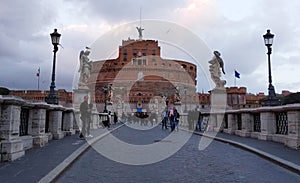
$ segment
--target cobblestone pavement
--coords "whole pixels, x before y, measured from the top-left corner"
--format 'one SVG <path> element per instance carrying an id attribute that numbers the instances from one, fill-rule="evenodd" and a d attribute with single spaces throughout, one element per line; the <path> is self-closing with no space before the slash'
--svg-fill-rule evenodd
<path id="1" fill-rule="evenodd" d="M 68 169 L 58 178 L 57 182 L 65 183 L 66 182 L 120 182 L 173 182 L 248 182 L 268 182 L 277 183 L 286 182 L 293 183 L 300 182 L 300 175 L 287 170 L 254 154 L 240 149 L 225 143 L 214 141 L 207 148 L 202 151 L 198 151 L 198 146 L 201 136 L 196 135 L 192 135 L 188 142 L 177 152 L 170 157 L 162 161 L 147 165 L 128 165 L 119 163 L 108 159 L 92 148 L 91 148 L 84 154 Z M 135 130 L 125 126 L 113 132 L 114 136 L 129 143 L 138 145 L 156 143 L 163 143 L 167 146 L 176 142 L 168 141 L 158 141 L 170 134 L 170 130 L 163 130 L 159 127 L 148 130 Z M 184 131 L 172 132 L 173 133 L 189 133 Z M 101 139 L 100 141 L 95 144 L 101 143 Z"/>
<path id="2" fill-rule="evenodd" d="M 85 140 L 79 139 L 78 134 L 76 134 L 71 136 L 67 136 L 62 139 L 58 140 L 52 140 L 47 144 L 43 147 L 35 147 L 30 149 L 26 151 L 24 156 L 19 159 L 12 162 L 0 162 L 0 182 L 3 183 L 29 183 L 33 183 L 37 182 L 41 179 L 62 162 L 71 154 L 87 142 Z M 103 133 L 107 130 L 99 128 L 101 129 L 97 129 L 97 133 Z M 114 124 L 111 129 L 114 128 Z"/>

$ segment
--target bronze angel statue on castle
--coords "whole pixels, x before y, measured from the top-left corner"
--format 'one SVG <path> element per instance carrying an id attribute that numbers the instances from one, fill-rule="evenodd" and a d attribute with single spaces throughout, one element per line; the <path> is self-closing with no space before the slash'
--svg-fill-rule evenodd
<path id="1" fill-rule="evenodd" d="M 81 51 L 79 57 L 80 64 L 78 72 L 80 73 L 79 83 L 78 85 L 79 87 L 86 86 L 87 83 L 90 76 L 91 71 L 92 67 L 92 62 L 88 57 L 90 53 L 90 48 L 88 47 L 86 47 L 86 49 Z"/>

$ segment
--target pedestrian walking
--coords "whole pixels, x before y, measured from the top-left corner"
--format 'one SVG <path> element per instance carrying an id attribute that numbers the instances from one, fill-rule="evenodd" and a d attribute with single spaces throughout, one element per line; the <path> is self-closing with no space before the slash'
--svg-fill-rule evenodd
<path id="1" fill-rule="evenodd" d="M 176 108 L 174 108 L 174 117 L 175 127 L 178 132 L 178 128 L 180 115 Z"/>
<path id="2" fill-rule="evenodd" d="M 175 127 L 175 122 L 174 109 L 172 108 L 170 108 L 169 113 L 169 119 L 171 128 L 171 132 L 174 131 Z"/>
<path id="3" fill-rule="evenodd" d="M 116 112 L 114 112 L 114 123 L 115 125 L 118 121 L 118 117 Z"/>
<path id="4" fill-rule="evenodd" d="M 87 95 L 85 97 L 84 95 L 84 100 L 80 105 L 80 114 L 81 114 L 80 118 L 82 122 L 82 127 L 81 132 L 79 137 L 82 138 L 87 137 L 89 135 L 87 131 L 88 130 L 87 127 L 91 120 L 90 115 L 90 111 L 91 111 L 88 103 L 88 99 L 89 99 Z"/>
<path id="5" fill-rule="evenodd" d="M 168 111 L 166 108 L 164 111 L 163 109 L 162 116 L 162 129 L 165 129 L 163 128 L 168 129 L 167 125 L 168 119 Z"/>

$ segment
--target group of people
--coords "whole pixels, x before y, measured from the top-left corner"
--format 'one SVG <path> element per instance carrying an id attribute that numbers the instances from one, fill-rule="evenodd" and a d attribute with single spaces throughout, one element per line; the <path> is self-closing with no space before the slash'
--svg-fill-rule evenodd
<path id="1" fill-rule="evenodd" d="M 178 127 L 180 115 L 176 108 L 174 107 L 169 109 L 167 107 L 162 113 L 162 129 L 168 129 L 168 122 L 169 122 L 171 130 L 171 132 L 175 130 L 176 127 L 178 132 Z"/>

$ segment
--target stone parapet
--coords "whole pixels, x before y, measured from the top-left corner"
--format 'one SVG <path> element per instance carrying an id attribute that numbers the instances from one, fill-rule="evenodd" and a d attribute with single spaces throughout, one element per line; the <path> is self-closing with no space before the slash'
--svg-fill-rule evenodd
<path id="1" fill-rule="evenodd" d="M 298 149 L 300 148 L 300 104 L 293 104 L 289 105 L 271 107 L 270 106 L 250 109 L 230 110 L 226 110 L 227 117 L 227 128 L 223 130 L 226 133 L 240 135 L 238 136 L 257 138 L 261 140 L 268 140 L 277 142 L 282 143 L 289 147 L 293 148 Z M 212 117 L 212 121 L 215 121 L 215 117 Z"/>
<path id="2" fill-rule="evenodd" d="M 18 97 L 10 96 L 0 96 L 0 157 L 1 161 L 12 161 L 19 158 L 25 154 L 25 150 L 32 148 L 34 146 L 43 146 L 49 142 L 52 138 L 57 139 L 62 139 L 66 134 L 62 132 L 62 128 L 70 134 L 74 134 L 74 109 L 56 105 L 51 105 L 41 102 L 37 103 L 24 100 Z"/>

